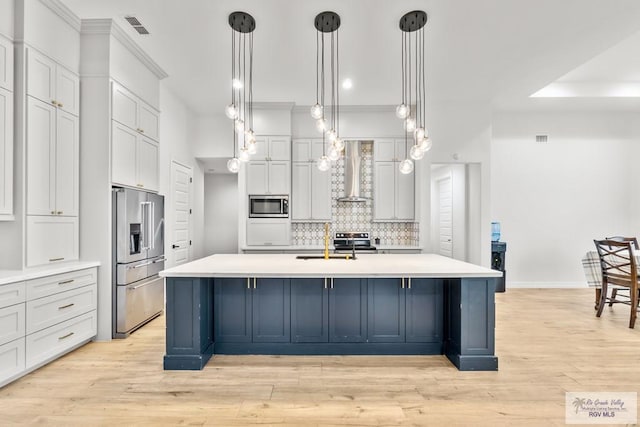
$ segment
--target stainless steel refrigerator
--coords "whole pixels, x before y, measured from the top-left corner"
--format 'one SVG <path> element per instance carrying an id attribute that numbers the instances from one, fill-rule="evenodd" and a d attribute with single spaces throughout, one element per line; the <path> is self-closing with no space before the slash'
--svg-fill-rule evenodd
<path id="1" fill-rule="evenodd" d="M 157 275 L 164 267 L 164 197 L 157 194 L 131 189 L 114 187 L 112 191 L 113 221 L 113 272 L 113 338 L 126 338 L 134 331 L 162 313 L 164 306 L 164 280 Z"/>

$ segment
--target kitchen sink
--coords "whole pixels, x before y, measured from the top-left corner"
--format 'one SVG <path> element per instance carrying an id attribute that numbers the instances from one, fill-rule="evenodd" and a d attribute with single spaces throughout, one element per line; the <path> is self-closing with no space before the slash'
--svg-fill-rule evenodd
<path id="1" fill-rule="evenodd" d="M 322 255 L 299 255 L 295 257 L 298 259 L 306 260 L 310 259 L 324 259 L 326 258 Z M 328 259 L 339 259 L 346 260 L 351 259 L 351 255 L 329 255 Z"/>

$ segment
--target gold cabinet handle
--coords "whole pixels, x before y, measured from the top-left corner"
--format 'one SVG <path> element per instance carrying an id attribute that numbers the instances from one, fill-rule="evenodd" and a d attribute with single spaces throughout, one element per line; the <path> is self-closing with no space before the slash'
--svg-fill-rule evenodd
<path id="1" fill-rule="evenodd" d="M 50 257 L 49 262 L 60 261 L 65 259 L 64 257 L 60 257 L 58 258 L 51 258 Z"/>
<path id="2" fill-rule="evenodd" d="M 144 185 L 142 184 L 137 184 L 137 187 L 144 187 Z"/>
<path id="3" fill-rule="evenodd" d="M 74 279 L 69 279 L 71 280 L 67 280 L 59 282 L 59 286 L 60 285 L 68 284 L 74 282 Z"/>
<path id="4" fill-rule="evenodd" d="M 57 340 L 62 340 L 70 337 L 75 334 L 73 333 L 75 332 L 71 332 L 67 334 L 57 338 L 59 339 Z"/>
<path id="5" fill-rule="evenodd" d="M 59 215 L 62 215 L 63 213 L 63 211 L 57 211 L 58 216 Z"/>
<path id="6" fill-rule="evenodd" d="M 52 101 L 51 99 L 51 104 L 55 106 L 59 105 L 57 103 L 57 101 L 53 100 Z"/>
<path id="7" fill-rule="evenodd" d="M 62 306 L 58 307 L 58 310 L 62 310 L 68 308 L 69 308 L 75 305 L 74 303 L 72 303 Z"/>
<path id="8" fill-rule="evenodd" d="M 51 211 L 51 214 L 54 215 L 56 214 L 56 211 Z"/>
<path id="9" fill-rule="evenodd" d="M 140 133 L 144 133 L 144 130 L 140 128 L 137 128 L 137 131 Z"/>

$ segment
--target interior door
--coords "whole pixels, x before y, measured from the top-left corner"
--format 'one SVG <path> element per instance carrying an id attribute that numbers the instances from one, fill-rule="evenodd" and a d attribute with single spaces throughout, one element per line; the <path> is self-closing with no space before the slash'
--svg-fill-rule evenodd
<path id="1" fill-rule="evenodd" d="M 452 204 L 452 181 L 450 176 L 438 181 L 439 213 L 439 253 L 444 256 L 452 257 L 453 253 L 452 234 L 453 221 Z"/>
<path id="2" fill-rule="evenodd" d="M 175 161 L 172 164 L 172 188 L 171 192 L 172 204 L 172 220 L 171 245 L 170 253 L 173 266 L 185 263 L 191 260 L 191 218 L 192 212 L 190 207 L 191 201 L 192 173 L 191 169 Z"/>

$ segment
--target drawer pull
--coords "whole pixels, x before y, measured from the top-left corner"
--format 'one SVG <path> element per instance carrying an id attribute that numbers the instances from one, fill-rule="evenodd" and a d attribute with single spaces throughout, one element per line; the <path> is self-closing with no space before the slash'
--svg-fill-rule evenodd
<path id="1" fill-rule="evenodd" d="M 58 310 L 61 310 L 69 308 L 75 305 L 75 303 L 71 303 L 63 306 L 58 307 Z"/>
<path id="2" fill-rule="evenodd" d="M 74 279 L 69 279 L 71 280 L 67 280 L 65 281 L 59 282 L 59 286 L 60 285 L 68 284 L 74 282 Z"/>
<path id="3" fill-rule="evenodd" d="M 57 338 L 59 339 L 57 340 L 63 340 L 72 336 L 73 334 L 74 336 L 74 332 L 71 332 L 67 334 Z"/>
<path id="4" fill-rule="evenodd" d="M 61 258 L 51 258 L 50 257 L 49 262 L 60 261 L 66 259 L 63 257 L 59 257 Z"/>

